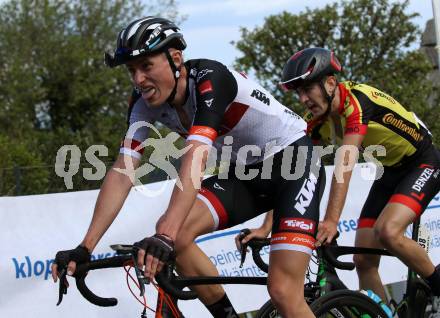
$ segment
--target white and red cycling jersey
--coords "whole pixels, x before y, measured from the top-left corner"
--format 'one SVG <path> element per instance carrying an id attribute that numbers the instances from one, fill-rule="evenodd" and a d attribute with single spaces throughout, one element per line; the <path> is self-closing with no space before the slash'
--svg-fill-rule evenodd
<path id="1" fill-rule="evenodd" d="M 291 250 L 311 254 L 314 247 L 315 237 L 319 216 L 319 204 L 321 189 L 319 178 L 323 175 L 323 169 L 312 160 L 312 142 L 306 135 L 306 122 L 299 116 L 278 102 L 268 91 L 242 74 L 229 69 L 219 62 L 203 59 L 189 61 L 184 64 L 188 72 L 186 99 L 183 108 L 192 124 L 184 127 L 175 108 L 166 103 L 158 107 L 151 107 L 138 94 L 134 94 L 129 113 L 128 120 L 129 127 L 140 127 L 134 132 L 129 128 L 120 152 L 140 159 L 142 152 L 140 144 L 149 138 L 149 127 L 141 122 L 153 123 L 159 122 L 189 140 L 196 140 L 216 148 L 218 158 L 223 159 L 222 150 L 231 152 L 231 167 L 226 173 L 226 178 L 215 175 L 203 180 L 197 198 L 206 204 L 213 218 L 215 229 L 222 229 L 239 224 L 269 210 L 274 209 L 271 250 Z M 243 163 L 245 168 L 258 171 L 258 175 L 251 178 L 239 176 L 234 168 Z M 298 178 L 284 178 L 284 172 L 295 171 L 298 163 L 303 172 Z M 284 155 L 289 146 L 291 160 L 284 168 Z M 270 177 L 263 173 L 266 162 L 271 166 Z"/>
<path id="2" fill-rule="evenodd" d="M 225 137 L 231 136 L 227 143 L 232 147 L 232 160 L 245 164 L 251 164 L 259 162 L 283 149 L 305 135 L 306 123 L 301 117 L 281 104 L 265 89 L 243 74 L 230 70 L 222 64 L 216 61 L 204 59 L 189 60 L 184 64 L 188 74 L 187 98 L 183 108 L 192 122 L 192 126 L 188 129 L 183 126 L 175 109 L 167 103 L 157 107 L 150 107 L 147 102 L 138 96 L 130 108 L 128 120 L 129 125 L 144 121 L 150 123 L 159 122 L 183 136 L 188 140 L 197 140 L 216 147 L 220 156 Z M 148 137 L 150 128 L 144 126 L 136 130 L 131 142 L 124 142 L 120 152 L 137 158 L 141 157 L 142 149 L 135 151 L 136 147 Z M 238 156 L 238 150 L 244 146 L 255 146 L 261 149 L 261 153 L 255 152 Z"/>

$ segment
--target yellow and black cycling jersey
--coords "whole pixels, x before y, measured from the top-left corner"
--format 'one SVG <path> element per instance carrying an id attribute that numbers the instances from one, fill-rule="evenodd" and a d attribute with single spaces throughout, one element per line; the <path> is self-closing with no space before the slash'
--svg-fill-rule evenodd
<path id="1" fill-rule="evenodd" d="M 413 112 L 408 111 L 397 101 L 392 97 L 373 87 L 363 84 L 359 84 L 352 82 L 339 82 L 340 95 L 339 116 L 328 116 L 323 119 L 313 119 L 312 112 L 307 112 L 304 117 L 308 125 L 307 131 L 314 141 L 319 141 L 325 144 L 341 145 L 343 136 L 347 134 L 359 134 L 364 136 L 362 148 L 374 145 L 383 145 L 386 150 L 386 156 L 376 158 L 385 166 L 393 166 L 405 162 L 408 158 L 421 153 L 430 146 L 432 142 L 429 131 Z"/>

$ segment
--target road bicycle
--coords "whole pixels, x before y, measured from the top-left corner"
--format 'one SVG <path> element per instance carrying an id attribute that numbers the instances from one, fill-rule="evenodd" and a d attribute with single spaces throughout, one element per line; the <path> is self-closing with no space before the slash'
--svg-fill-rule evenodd
<path id="1" fill-rule="evenodd" d="M 318 249 L 317 258 L 320 265 L 316 280 L 311 280 L 310 271 L 308 271 L 308 277 L 309 282 L 305 284 L 304 295 L 306 300 L 310 305 L 316 317 L 331 317 L 346 318 L 351 317 L 374 318 L 387 318 L 386 314 L 380 306 L 369 297 L 356 291 L 348 290 L 337 276 L 335 268 L 353 270 L 354 264 L 341 262 L 337 260 L 334 253 L 338 248 L 337 244 L 323 247 Z M 157 283 L 164 292 L 162 297 L 158 297 L 158 301 L 166 300 L 174 317 L 182 317 L 175 303 L 171 302 L 169 295 L 177 299 L 188 300 L 197 298 L 196 293 L 186 288 L 190 286 L 212 284 L 240 284 L 267 285 L 267 277 L 233 277 L 217 276 L 183 277 L 175 274 L 173 262 L 169 262 L 156 277 Z M 130 245 L 112 245 L 111 247 L 117 252 L 116 256 L 92 261 L 88 263 L 78 265 L 75 274 L 76 285 L 82 296 L 92 303 L 99 306 L 115 306 L 118 301 L 114 298 L 106 298 L 98 296 L 89 289 L 85 280 L 87 272 L 99 269 L 129 266 L 134 267 L 141 296 L 145 293 L 144 285 L 146 281 L 141 270 L 137 268 L 135 259 L 137 254 L 136 248 Z M 253 239 L 246 244 L 252 250 L 252 256 L 256 265 L 264 271 L 268 272 L 268 265 L 261 257 L 261 249 L 270 244 L 270 239 Z M 257 317 L 280 317 L 269 301 L 259 309 Z M 58 305 L 67 291 L 65 271 L 61 270 Z M 245 259 L 247 247 L 243 246 L 241 253 L 242 257 L 242 265 Z M 146 317 L 146 310 L 144 307 L 141 317 Z"/>

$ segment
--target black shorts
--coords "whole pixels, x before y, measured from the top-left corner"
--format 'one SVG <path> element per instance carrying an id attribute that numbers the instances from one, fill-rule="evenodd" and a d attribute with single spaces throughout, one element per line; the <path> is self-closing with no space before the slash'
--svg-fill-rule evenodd
<path id="1" fill-rule="evenodd" d="M 309 137 L 303 137 L 273 156 L 260 163 L 246 166 L 231 165 L 227 173 L 214 176 L 204 180 L 198 196 L 208 207 L 214 219 L 216 230 L 230 227 L 244 222 L 272 209 L 274 210 L 274 219 L 272 231 L 271 250 L 293 250 L 311 253 L 314 247 L 316 231 L 319 219 L 319 205 L 324 186 L 323 179 L 325 178 L 324 169 L 320 166 L 319 154 L 313 154 L 313 146 Z M 251 173 L 257 174 L 254 178 L 245 178 L 237 176 L 236 170 L 244 169 L 244 175 Z"/>
<path id="2" fill-rule="evenodd" d="M 425 151 L 409 162 L 397 167 L 384 167 L 384 172 L 382 177 L 374 182 L 371 188 L 367 199 L 362 209 L 359 221 L 358 228 L 366 228 L 373 227 L 375 222 L 387 203 L 400 203 L 407 206 L 419 217 L 432 199 L 440 191 L 440 153 L 433 145 Z"/>

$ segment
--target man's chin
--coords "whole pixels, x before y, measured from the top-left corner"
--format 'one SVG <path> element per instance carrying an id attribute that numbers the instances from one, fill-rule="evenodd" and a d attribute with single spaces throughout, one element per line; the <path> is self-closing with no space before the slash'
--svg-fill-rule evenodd
<path id="1" fill-rule="evenodd" d="M 319 110 L 315 111 L 311 111 L 314 118 L 317 118 L 323 115 L 324 113 L 323 111 Z"/>
<path id="2" fill-rule="evenodd" d="M 165 102 L 155 98 L 152 98 L 148 99 L 144 99 L 145 102 L 151 107 L 158 107 L 165 103 Z"/>

